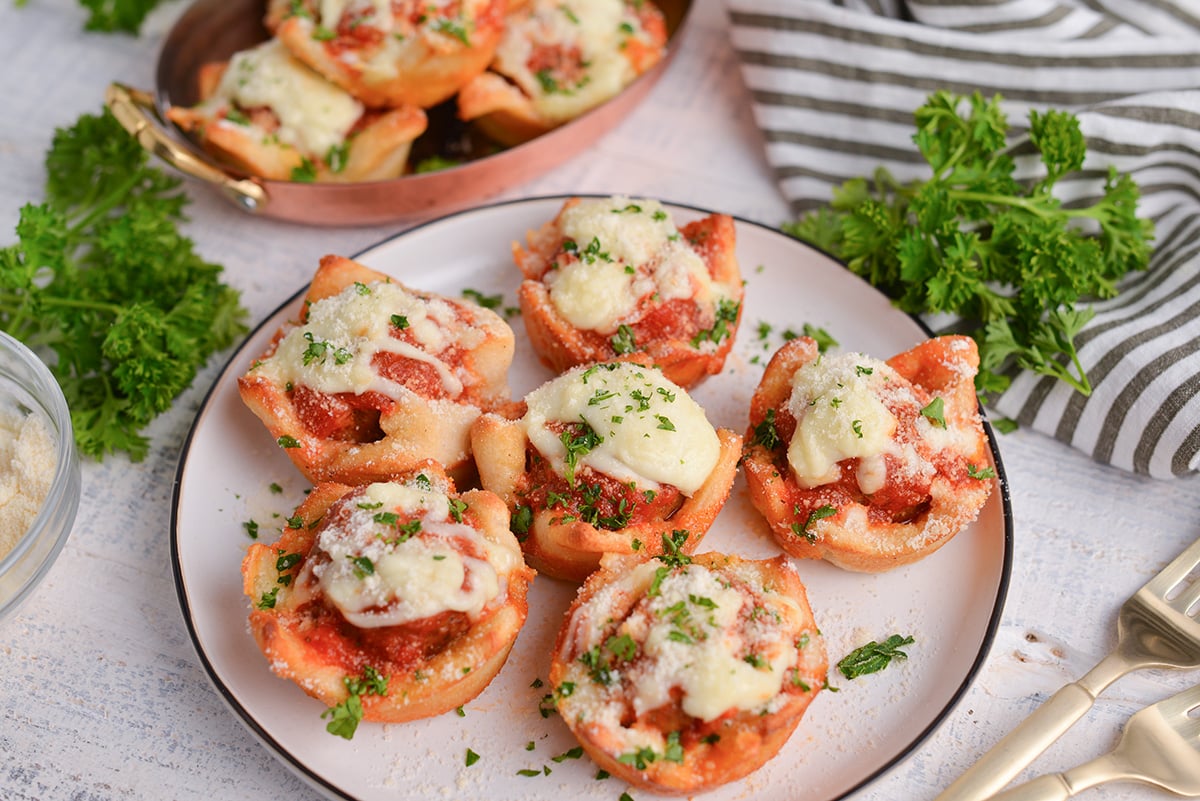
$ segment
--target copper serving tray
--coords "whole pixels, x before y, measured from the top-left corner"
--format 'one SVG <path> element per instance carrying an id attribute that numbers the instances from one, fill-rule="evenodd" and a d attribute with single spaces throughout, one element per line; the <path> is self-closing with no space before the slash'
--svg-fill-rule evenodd
<path id="1" fill-rule="evenodd" d="M 183 13 L 165 39 L 157 65 L 155 94 L 114 83 L 106 93 L 106 104 L 124 127 L 147 149 L 183 173 L 212 185 L 244 211 L 260 216 L 301 223 L 330 226 L 369 225 L 428 216 L 462 208 L 547 171 L 588 147 L 633 110 L 662 75 L 678 48 L 679 36 L 694 0 L 655 0 L 665 15 L 669 33 L 667 52 L 662 61 L 614 98 L 570 122 L 527 143 L 471 160 L 455 167 L 383 181 L 342 184 L 295 183 L 250 177 L 214 159 L 165 119 L 165 110 L 172 105 L 188 106 L 198 102 L 196 76 L 201 64 L 222 60 L 267 38 L 262 23 L 264 0 L 198 0 Z"/>

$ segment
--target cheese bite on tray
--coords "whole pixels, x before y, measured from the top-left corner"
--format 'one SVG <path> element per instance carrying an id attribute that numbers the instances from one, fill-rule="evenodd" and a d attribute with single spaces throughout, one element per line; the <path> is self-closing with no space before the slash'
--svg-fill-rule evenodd
<path id="1" fill-rule="evenodd" d="M 974 382 L 979 362 L 975 341 L 962 335 L 933 338 L 885 362 L 859 353 L 820 354 L 814 341 L 805 336 L 787 343 L 773 356 L 753 397 L 743 463 L 750 496 L 782 548 L 797 558 L 822 558 L 849 570 L 877 572 L 914 562 L 941 547 L 976 517 L 993 488 L 989 451 L 979 414 Z"/>
<path id="2" fill-rule="evenodd" d="M 528 250 L 514 243 L 513 255 L 525 278 L 518 292 L 523 320 L 534 349 L 543 362 L 560 372 L 576 365 L 609 360 L 629 353 L 644 353 L 673 381 L 686 389 L 722 369 L 740 322 L 743 288 L 736 258 L 734 222 L 728 215 L 714 214 L 678 228 L 659 201 L 618 196 L 607 198 L 576 198 L 568 199 L 554 219 L 527 235 Z"/>
<path id="3" fill-rule="evenodd" d="M 380 181 L 398 177 L 404 172 L 412 142 L 427 129 L 426 114 L 413 105 L 375 112 L 292 57 L 278 41 L 272 40 L 234 55 L 230 62 L 207 64 L 199 72 L 201 102 L 192 108 L 170 107 L 166 116 L 186 131 L 192 133 L 206 150 L 252 175 L 272 180 L 308 182 L 341 182 Z"/>
<path id="4" fill-rule="evenodd" d="M 505 0 L 270 0 L 264 24 L 296 57 L 372 108 L 415 105 L 426 109 L 453 96 L 463 85 L 482 72 L 492 59 L 504 28 Z"/>
<path id="5" fill-rule="evenodd" d="M 512 513 L 513 527 L 532 566 L 549 576 L 581 581 L 594 570 L 605 553 L 653 555 L 660 552 L 663 534 L 675 530 L 688 531 L 687 549 L 695 548 L 724 504 L 732 487 L 741 446 L 741 438 L 727 429 L 715 430 L 697 403 L 655 369 L 636 362 L 611 362 L 573 369 L 528 394 L 523 418 L 512 421 L 494 414 L 483 415 L 472 428 L 471 439 L 482 485 L 502 497 Z"/>
<path id="6" fill-rule="evenodd" d="M 825 682 L 827 666 L 825 648 L 801 582 L 785 556 L 757 562 L 712 552 L 689 557 L 681 553 L 679 538 L 672 537 L 663 557 L 647 560 L 630 557 L 606 557 L 602 568 L 588 579 L 569 610 L 555 646 L 549 676 L 557 711 L 598 767 L 641 788 L 662 793 L 693 795 L 745 776 L 762 766 L 780 750 Z"/>
<path id="7" fill-rule="evenodd" d="M 526 594 L 534 573 L 524 565 L 518 545 L 509 530 L 505 505 L 491 493 L 475 490 L 457 495 L 451 480 L 431 462 L 406 479 L 354 488 L 337 484 L 319 484 L 299 506 L 276 544 L 252 543 L 242 565 L 245 593 L 251 600 L 250 629 L 274 673 L 297 683 L 305 693 L 331 706 L 360 703 L 363 720 L 397 722 L 426 717 L 453 709 L 479 695 L 503 665 L 527 614 Z"/>
<path id="8" fill-rule="evenodd" d="M 313 482 L 367 483 L 405 472 L 427 459 L 435 459 L 459 481 L 473 473 L 468 430 L 481 413 L 508 402 L 507 372 L 514 350 L 513 332 L 498 315 L 477 305 L 411 289 L 379 272 L 340 256 L 325 256 L 305 297 L 299 321 L 280 329 L 265 352 L 237 382 L 241 398 L 260 419 L 297 467 Z"/>
<path id="9" fill-rule="evenodd" d="M 464 86 L 458 97 L 459 117 L 473 122 L 495 140 L 510 146 L 527 141 L 577 117 L 608 100 L 662 59 L 668 35 L 662 14 L 650 0 L 529 0 L 510 13 L 490 71 L 482 73 Z"/>

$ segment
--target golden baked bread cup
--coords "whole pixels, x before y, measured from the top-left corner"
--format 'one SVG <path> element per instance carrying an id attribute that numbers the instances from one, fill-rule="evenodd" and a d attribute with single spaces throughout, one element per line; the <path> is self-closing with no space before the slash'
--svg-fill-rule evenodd
<path id="1" fill-rule="evenodd" d="M 746 776 L 771 759 L 786 742 L 826 680 L 828 658 L 802 583 L 785 556 L 757 562 L 715 552 L 686 557 L 672 539 L 663 558 L 606 557 L 601 569 L 588 578 L 568 612 L 557 639 L 548 677 L 559 714 L 598 767 L 640 788 L 660 793 L 692 795 Z"/>
<path id="2" fill-rule="evenodd" d="M 265 24 L 293 55 L 371 108 L 411 105 L 428 108 L 448 99 L 473 78 L 483 72 L 492 59 L 503 30 L 507 0 L 462 0 L 452 3 L 431 3 L 415 0 L 383 3 L 359 0 L 332 3 L 314 0 L 269 0 Z"/>
<path id="3" fill-rule="evenodd" d="M 532 346 L 543 362 L 559 372 L 577 365 L 609 360 L 630 353 L 644 353 L 673 381 L 687 389 L 721 370 L 733 343 L 741 317 L 743 287 L 735 252 L 736 234 L 732 218 L 717 213 L 677 228 L 660 202 L 650 199 L 610 198 L 569 198 L 553 220 L 527 235 L 528 250 L 514 243 L 513 255 L 525 278 L 518 292 L 522 315 Z"/>
<path id="4" fill-rule="evenodd" d="M 753 397 L 742 465 L 750 495 L 783 550 L 799 558 L 822 558 L 851 571 L 880 572 L 919 560 L 942 546 L 976 517 L 991 492 L 994 474 L 978 409 L 974 381 L 979 362 L 975 341 L 962 335 L 933 338 L 884 362 L 857 353 L 819 354 L 816 343 L 806 337 L 788 342 L 773 356 Z"/>
<path id="5" fill-rule="evenodd" d="M 372 111 L 289 55 L 274 39 L 234 55 L 230 62 L 205 64 L 199 76 L 201 102 L 193 107 L 170 107 L 166 116 L 184 130 L 194 135 L 207 151 L 247 173 L 271 180 L 309 182 L 358 182 L 394 179 L 404 173 L 412 142 L 427 129 L 426 115 L 419 107 L 405 106 L 384 111 Z"/>
<path id="6" fill-rule="evenodd" d="M 676 530 L 688 532 L 687 550 L 697 546 L 729 496 L 741 450 L 741 437 L 730 431 L 713 429 L 700 407 L 679 387 L 653 368 L 635 362 L 611 362 L 573 369 L 528 394 L 523 417 L 516 421 L 485 413 L 473 426 L 470 435 L 482 486 L 503 498 L 512 513 L 512 525 L 530 564 L 543 574 L 579 582 L 595 570 L 604 554 L 658 554 L 665 534 Z"/>
<path id="7" fill-rule="evenodd" d="M 519 548 L 508 528 L 508 511 L 500 500 L 487 491 L 471 490 L 459 495 L 441 468 L 432 462 L 403 480 L 356 487 L 330 483 L 318 485 L 298 508 L 275 544 L 252 543 L 242 564 L 244 591 L 251 601 L 249 628 L 275 674 L 295 682 L 304 692 L 331 707 L 330 731 L 348 737 L 341 709 L 359 705 L 363 720 L 399 722 L 437 715 L 465 704 L 481 693 L 502 666 L 527 616 L 527 589 L 535 574 L 524 565 Z"/>
<path id="8" fill-rule="evenodd" d="M 514 336 L 507 324 L 495 313 L 476 305 L 409 288 L 370 268 L 340 256 L 325 256 L 307 292 L 298 322 L 282 327 L 260 357 L 237 382 L 242 400 L 261 420 L 298 468 L 313 482 L 367 483 L 405 472 L 427 459 L 437 460 L 459 481 L 473 475 L 468 429 L 482 412 L 508 403 L 507 371 L 513 357 Z"/>
<path id="9" fill-rule="evenodd" d="M 532 0 L 511 12 L 490 69 L 464 85 L 458 96 L 459 118 L 470 120 L 496 141 L 512 146 L 534 138 L 578 116 L 608 100 L 662 59 L 668 35 L 663 15 L 650 0 Z"/>

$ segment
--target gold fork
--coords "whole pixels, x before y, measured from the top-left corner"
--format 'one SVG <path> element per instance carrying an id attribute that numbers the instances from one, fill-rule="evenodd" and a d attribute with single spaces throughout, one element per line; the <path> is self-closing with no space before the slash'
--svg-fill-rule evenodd
<path id="1" fill-rule="evenodd" d="M 1200 707 L 1200 685 L 1137 712 L 1129 720 L 1115 749 L 1108 754 L 1064 772 L 1044 776 L 993 797 L 990 801 L 1063 801 L 1086 789 L 1111 781 L 1134 781 L 1152 785 L 1184 797 L 1200 798 L 1200 719 L 1192 714 Z"/>
<path id="2" fill-rule="evenodd" d="M 1193 616 L 1200 605 L 1200 581 L 1189 581 L 1191 572 L 1200 566 L 1200 543 L 1198 539 L 1122 605 L 1118 619 L 1118 641 L 1116 649 L 1079 680 L 1060 689 L 938 796 L 934 801 L 984 801 L 1002 789 L 1022 770 L 1084 715 L 1102 691 L 1123 675 L 1138 669 L 1153 667 L 1186 669 L 1200 667 L 1200 624 Z"/>

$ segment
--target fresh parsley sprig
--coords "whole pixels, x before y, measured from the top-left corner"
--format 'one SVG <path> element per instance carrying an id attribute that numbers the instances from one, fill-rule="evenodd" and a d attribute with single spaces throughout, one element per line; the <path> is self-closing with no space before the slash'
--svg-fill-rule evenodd
<path id="1" fill-rule="evenodd" d="M 914 642 L 914 637 L 894 634 L 881 643 L 873 641 L 852 651 L 837 664 L 838 669 L 848 680 L 883 670 L 894 660 L 907 660 L 907 653 L 899 649 Z"/>
<path id="2" fill-rule="evenodd" d="M 139 431 L 170 406 L 212 354 L 229 346 L 245 330 L 238 292 L 220 282 L 221 266 L 204 261 L 178 229 L 188 199 L 180 189 L 181 180 L 148 165 L 146 151 L 106 112 L 100 116 L 83 115 L 71 127 L 57 130 L 47 157 L 46 203 L 22 207 L 16 231 L 18 242 L 0 250 L 0 328 L 36 350 L 57 355 L 50 367 L 66 395 L 80 452 L 97 458 L 114 451 L 126 451 L 135 462 L 145 456 L 149 442 Z"/>
<path id="3" fill-rule="evenodd" d="M 1117 281 L 1128 272 L 1145 268 L 1150 255 L 1154 224 L 1136 216 L 1140 193 L 1133 179 L 1109 167 L 1101 197 L 1090 205 L 1065 205 L 1052 191 L 1060 179 L 1082 168 L 1087 147 L 1076 116 L 1063 111 L 1030 112 L 1029 139 L 1046 173 L 1039 179 L 1025 184 L 1014 179 L 1015 162 L 1007 140 L 1009 126 L 998 95 L 987 101 L 977 92 L 970 99 L 939 90 L 915 111 L 915 143 L 932 170 L 928 178 L 901 185 L 882 167 L 872 179 L 854 178 L 834 190 L 832 204 L 783 227 L 786 232 L 835 254 L 909 313 L 953 313 L 979 343 L 982 362 L 976 385 L 984 393 L 1004 391 L 1011 379 L 1003 371 L 1012 364 L 1063 380 L 1086 396 L 1092 388 L 1079 362 L 1074 339 L 1094 312 L 1075 306 L 1083 297 L 1113 297 Z"/>

